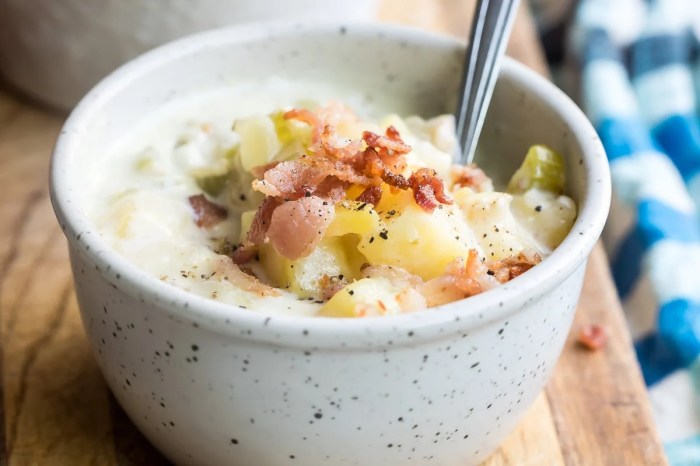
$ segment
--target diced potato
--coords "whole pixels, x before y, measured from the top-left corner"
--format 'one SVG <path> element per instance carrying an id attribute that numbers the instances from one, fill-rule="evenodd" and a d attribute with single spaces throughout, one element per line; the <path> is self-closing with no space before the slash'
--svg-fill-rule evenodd
<path id="1" fill-rule="evenodd" d="M 521 166 L 512 177 L 508 185 L 507 192 L 511 194 L 519 194 L 533 188 L 551 191 L 557 194 L 562 194 L 565 184 L 564 160 L 562 156 L 548 147 L 543 145 L 533 145 L 528 151 Z"/>
<path id="2" fill-rule="evenodd" d="M 411 116 L 406 119 L 406 124 L 408 128 L 420 138 L 430 142 L 439 150 L 447 154 L 451 154 L 455 151 L 457 143 L 455 128 L 455 120 L 453 115 L 441 115 L 436 117 L 426 120 L 416 116 Z"/>
<path id="3" fill-rule="evenodd" d="M 261 263 L 266 274 L 275 286 L 285 289 L 305 298 L 309 297 L 318 298 L 321 294 L 323 277 L 341 277 L 346 280 L 351 280 L 360 276 L 360 268 L 363 262 L 352 239 L 345 237 L 333 237 L 323 239 L 310 255 L 296 260 L 290 260 L 280 255 L 269 245 L 261 245 L 259 252 Z"/>
<path id="4" fill-rule="evenodd" d="M 447 205 L 435 209 L 432 214 L 426 212 L 414 203 L 410 203 L 401 210 L 397 209 L 392 216 L 382 209 L 386 224 L 385 229 L 376 234 L 364 235 L 358 247 L 370 264 L 377 265 L 385 264 L 400 267 L 427 280 L 443 274 L 447 265 L 458 257 L 465 257 L 471 247 L 476 247 L 472 234 L 457 207 Z M 397 204 L 396 200 L 401 201 L 401 196 L 387 201 L 388 206 Z"/>
<path id="5" fill-rule="evenodd" d="M 364 278 L 347 285 L 318 310 L 320 315 L 330 317 L 361 317 L 373 315 L 397 314 L 401 312 L 399 298 L 402 288 L 393 284 L 389 280 L 381 278 Z"/>
<path id="6" fill-rule="evenodd" d="M 240 159 L 243 169 L 248 172 L 254 167 L 267 164 L 272 161 L 282 147 L 278 139 L 277 132 L 275 125 L 270 117 L 263 115 L 255 115 L 244 119 L 237 120 L 234 125 L 234 130 L 240 135 Z"/>
<path id="7" fill-rule="evenodd" d="M 494 192 L 476 193 L 468 188 L 462 188 L 454 193 L 455 202 L 462 210 L 470 227 L 473 231 L 485 255 L 489 259 L 499 260 L 517 254 L 527 248 L 541 249 L 536 244 L 529 231 L 518 223 L 511 210 L 512 195 L 504 193 Z"/>
<path id="8" fill-rule="evenodd" d="M 326 237 L 342 236 L 348 234 L 356 234 L 361 236 L 380 231 L 380 219 L 377 213 L 372 206 L 356 201 L 342 201 L 336 205 L 334 218 L 325 233 Z"/>
<path id="9" fill-rule="evenodd" d="M 521 195 L 514 196 L 511 206 L 513 213 L 519 222 L 527 228 L 538 242 L 551 251 L 561 243 L 571 229 L 577 215 L 577 210 L 574 201 L 568 197 L 550 192 L 536 189 L 531 189 Z"/>

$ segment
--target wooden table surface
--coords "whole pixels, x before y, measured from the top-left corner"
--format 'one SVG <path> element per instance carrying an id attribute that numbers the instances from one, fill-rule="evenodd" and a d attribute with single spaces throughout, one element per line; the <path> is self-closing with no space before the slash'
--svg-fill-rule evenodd
<path id="1" fill-rule="evenodd" d="M 157 465 L 168 463 L 143 439 L 111 397 L 87 345 L 81 325 L 69 269 L 66 245 L 49 203 L 47 181 L 50 152 L 64 117 L 41 108 L 0 86 L 0 274 L 0 417 L 0 465 Z M 572 331 L 551 381 L 518 427 L 483 466 L 528 465 L 660 465 L 667 464 L 651 419 L 649 404 L 602 248 L 597 246 L 590 259 L 584 289 Z M 380 14 L 383 19 L 465 36 L 472 3 L 464 0 L 384 0 Z M 521 10 L 508 53 L 546 75 L 546 71 L 530 17 L 525 9 Z M 601 351 L 589 352 L 576 345 L 576 332 L 586 323 L 602 324 L 609 332 L 609 344 Z"/>

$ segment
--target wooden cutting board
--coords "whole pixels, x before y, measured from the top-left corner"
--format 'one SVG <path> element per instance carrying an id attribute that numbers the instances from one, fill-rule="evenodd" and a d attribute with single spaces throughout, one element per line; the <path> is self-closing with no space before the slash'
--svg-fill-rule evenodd
<path id="1" fill-rule="evenodd" d="M 158 465 L 167 463 L 141 436 L 112 399 L 88 347 L 79 318 L 63 236 L 53 216 L 48 197 L 47 176 L 50 151 L 64 118 L 0 87 L 0 392 L 3 398 L 0 407 L 0 465 Z M 667 464 L 651 418 L 649 404 L 602 248 L 597 246 L 591 257 L 583 293 L 572 332 L 552 379 L 518 427 L 484 465 L 489 466 L 524 465 L 660 465 Z M 384 0 L 380 14 L 382 19 L 465 36 L 474 2 L 463 0 Z M 509 53 L 544 74 L 546 70 L 530 17 L 523 8 L 516 23 Z M 575 342 L 578 330 L 586 323 L 603 324 L 611 338 L 602 351 L 590 352 L 579 347 Z"/>

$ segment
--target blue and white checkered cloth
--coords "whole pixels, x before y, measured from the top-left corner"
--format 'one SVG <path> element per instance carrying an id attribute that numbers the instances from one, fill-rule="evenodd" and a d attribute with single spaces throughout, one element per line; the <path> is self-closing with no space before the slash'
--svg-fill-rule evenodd
<path id="1" fill-rule="evenodd" d="M 700 0 L 581 0 L 576 10 L 570 37 L 580 71 L 580 102 L 599 133 L 609 156 L 615 194 L 611 214 L 603 238 L 610 257 L 612 270 L 633 336 L 642 371 L 648 387 L 659 431 L 672 465 L 700 465 L 700 231 L 700 121 L 697 116 L 700 92 Z"/>

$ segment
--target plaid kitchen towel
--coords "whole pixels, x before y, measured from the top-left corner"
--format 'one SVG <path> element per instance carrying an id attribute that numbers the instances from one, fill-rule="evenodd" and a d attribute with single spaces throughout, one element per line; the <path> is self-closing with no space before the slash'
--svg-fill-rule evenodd
<path id="1" fill-rule="evenodd" d="M 698 99 L 700 88 L 700 0 L 581 0 L 576 8 L 569 40 L 578 67 L 580 103 L 598 131 L 609 158 L 615 193 L 610 217 L 603 238 L 611 260 L 611 267 L 633 336 L 642 371 L 648 387 L 659 431 L 672 465 L 700 465 L 700 241 L 700 124 L 698 118 Z"/>

